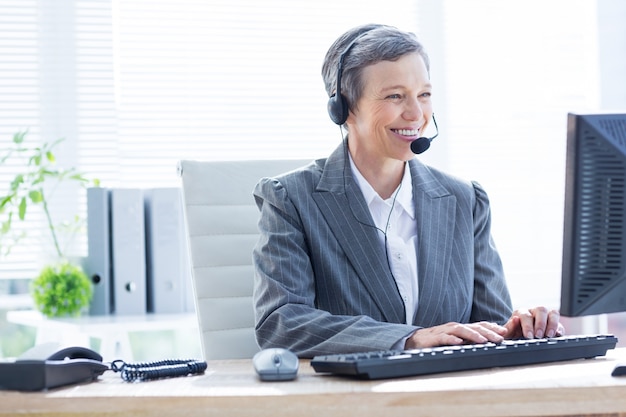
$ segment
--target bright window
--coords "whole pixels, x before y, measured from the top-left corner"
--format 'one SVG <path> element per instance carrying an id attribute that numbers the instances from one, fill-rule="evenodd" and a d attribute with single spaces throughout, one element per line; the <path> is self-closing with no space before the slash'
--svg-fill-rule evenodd
<path id="1" fill-rule="evenodd" d="M 600 19 L 615 20 L 615 14 L 598 12 L 610 7 L 623 11 L 618 2 L 571 0 L 505 2 L 494 0 L 412 1 L 322 0 L 298 2 L 287 0 L 83 0 L 75 2 L 24 0 L 1 0 L 0 17 L 0 150 L 16 130 L 29 129 L 29 141 L 66 139 L 59 151 L 59 160 L 101 180 L 103 186 L 151 187 L 177 185 L 176 162 L 181 159 L 313 158 L 326 156 L 340 141 L 339 129 L 329 121 L 320 73 L 323 56 L 334 39 L 351 26 L 372 22 L 388 23 L 418 33 L 431 57 L 435 108 L 442 133 L 422 159 L 455 174 L 485 185 L 493 204 L 494 235 L 505 263 L 515 303 L 558 305 L 566 112 L 571 110 L 601 110 L 605 63 L 624 65 L 623 48 L 613 55 L 600 48 Z M 43 223 L 36 215 L 30 225 L 31 243 L 0 263 L 0 280 L 32 278 L 47 250 L 37 237 Z M 62 190 L 53 210 L 60 215 L 85 211 L 85 193 L 74 188 Z M 0 166 L 0 191 L 19 167 Z M 614 72 L 610 90 L 624 89 L 623 71 Z M 87 254 L 84 235 L 74 245 L 73 254 L 80 256 Z M 611 60 L 598 59 L 605 53 Z"/>

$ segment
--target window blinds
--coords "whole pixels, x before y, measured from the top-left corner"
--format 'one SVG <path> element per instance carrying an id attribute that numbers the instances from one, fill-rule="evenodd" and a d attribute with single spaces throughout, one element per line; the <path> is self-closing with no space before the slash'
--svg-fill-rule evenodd
<path id="1" fill-rule="evenodd" d="M 176 164 L 179 159 L 232 159 L 313 158 L 327 155 L 340 141 L 340 130 L 330 122 L 326 113 L 326 98 L 320 74 L 324 53 L 336 37 L 351 26 L 379 21 L 417 32 L 417 3 L 409 0 L 392 0 L 383 6 L 375 1 L 213 0 L 88 0 L 61 2 L 41 0 L 1 0 L 0 11 L 0 145 L 8 142 L 15 131 L 28 128 L 31 143 L 66 138 L 56 151 L 60 165 L 73 166 L 109 187 L 177 186 Z M 25 225 L 31 240 L 0 263 L 0 279 L 31 278 L 49 256 L 43 220 L 34 210 Z M 53 207 L 56 218 L 85 213 L 85 190 L 70 187 L 56 191 Z M 87 255 L 84 229 L 68 251 L 77 256 Z M 1 166 L 0 171 L 0 191 L 20 166 Z"/>

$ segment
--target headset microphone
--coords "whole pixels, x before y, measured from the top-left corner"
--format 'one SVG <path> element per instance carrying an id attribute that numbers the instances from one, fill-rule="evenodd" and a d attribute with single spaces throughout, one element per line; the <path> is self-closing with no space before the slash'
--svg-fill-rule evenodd
<path id="1" fill-rule="evenodd" d="M 420 137 L 412 142 L 410 146 L 412 152 L 416 154 L 420 154 L 424 152 L 429 149 L 431 142 L 439 135 L 437 123 L 433 113 L 432 117 L 436 131 L 435 135 L 429 138 L 427 137 Z"/>

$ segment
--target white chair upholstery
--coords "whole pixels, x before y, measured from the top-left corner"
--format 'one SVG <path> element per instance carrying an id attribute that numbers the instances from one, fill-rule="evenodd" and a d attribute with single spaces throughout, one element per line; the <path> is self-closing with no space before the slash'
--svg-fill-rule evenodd
<path id="1" fill-rule="evenodd" d="M 252 298 L 253 282 L 252 249 L 258 239 L 258 221 L 259 213 L 252 194 L 255 185 L 261 177 L 279 174 L 304 165 L 310 161 L 296 160 L 217 161 L 215 162 L 182 160 L 179 164 L 179 174 L 182 180 L 183 202 L 190 253 L 195 301 L 205 360 L 250 358 L 259 350 L 254 333 L 254 318 Z"/>

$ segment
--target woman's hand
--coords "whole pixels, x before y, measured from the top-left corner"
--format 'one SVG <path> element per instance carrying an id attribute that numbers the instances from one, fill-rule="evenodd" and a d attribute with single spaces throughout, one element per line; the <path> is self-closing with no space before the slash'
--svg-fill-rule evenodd
<path id="1" fill-rule="evenodd" d="M 405 349 L 422 348 L 449 345 L 454 345 L 491 342 L 498 343 L 504 341 L 504 336 L 507 332 L 507 328 L 491 322 L 484 321 L 468 324 L 462 324 L 454 322 L 450 322 L 445 324 L 417 330 L 405 341 Z"/>
<path id="2" fill-rule="evenodd" d="M 506 339 L 537 338 L 561 336 L 565 334 L 565 330 L 560 321 L 560 313 L 556 310 L 549 310 L 543 306 L 530 309 L 520 309 L 515 311 L 504 326 L 485 321 L 468 324 L 463 324 L 451 322 L 445 324 L 417 330 L 406 340 L 405 345 L 406 349 L 490 342 L 499 343 Z"/>
<path id="3" fill-rule="evenodd" d="M 508 339 L 525 338 L 537 338 L 561 336 L 565 334 L 565 330 L 563 326 L 560 322 L 560 313 L 556 310 L 549 310 L 545 307 L 537 307 L 530 309 L 522 309 L 516 310 L 508 321 L 504 326 L 507 330 L 503 337 Z"/>

